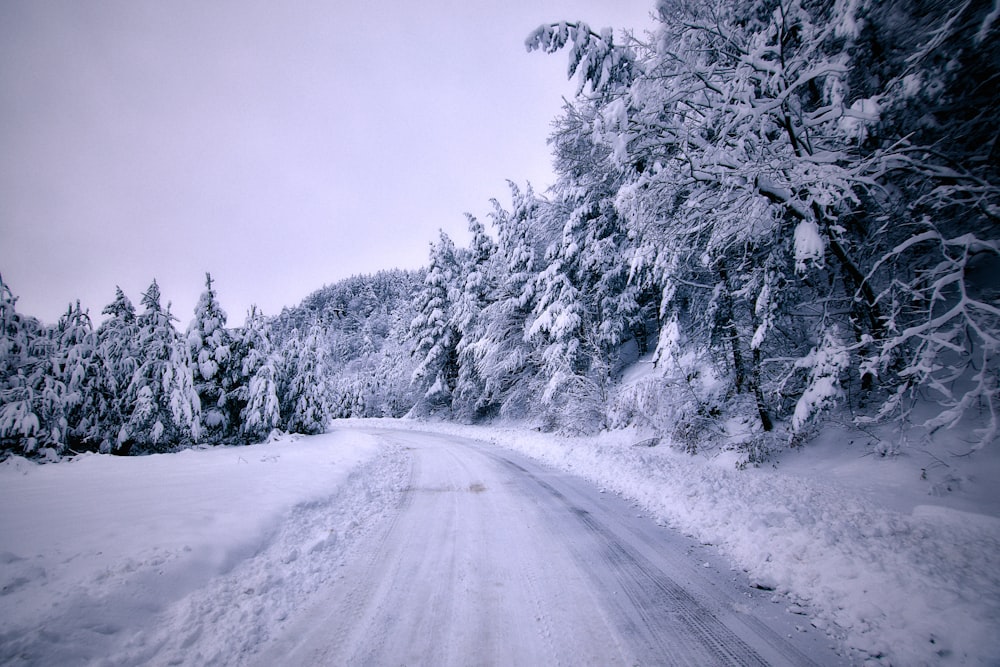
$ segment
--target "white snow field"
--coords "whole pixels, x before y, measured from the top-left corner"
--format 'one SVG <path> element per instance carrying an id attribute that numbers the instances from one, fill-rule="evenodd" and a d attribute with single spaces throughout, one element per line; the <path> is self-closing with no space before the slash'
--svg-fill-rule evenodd
<path id="1" fill-rule="evenodd" d="M 1000 651 L 1000 531 L 995 490 L 983 497 L 972 474 L 954 479 L 955 491 L 930 496 L 903 460 L 874 461 L 832 435 L 806 451 L 789 453 L 778 466 L 736 471 L 731 458 L 692 456 L 659 447 L 635 447 L 637 434 L 627 431 L 590 438 L 562 438 L 521 428 L 471 427 L 392 420 L 351 420 L 323 436 L 285 438 L 257 446 L 191 450 L 178 454 L 123 458 L 92 455 L 44 466 L 11 457 L 0 467 L 0 665 L 675 664 L 996 664 Z M 996 479 L 993 457 L 973 461 L 984 479 Z"/>
<path id="2" fill-rule="evenodd" d="M 338 557 L 357 533 L 362 532 L 397 498 L 403 471 L 400 460 L 363 434 L 333 433 L 309 438 L 293 436 L 257 446 L 216 448 L 140 457 L 81 456 L 71 462 L 39 465 L 14 457 L 0 465 L 0 665 L 240 664 L 268 636 L 272 628 L 333 573 L 325 565 Z"/>

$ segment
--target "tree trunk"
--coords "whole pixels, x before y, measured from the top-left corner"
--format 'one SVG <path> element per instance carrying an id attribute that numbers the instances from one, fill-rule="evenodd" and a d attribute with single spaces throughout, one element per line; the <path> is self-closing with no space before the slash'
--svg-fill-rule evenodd
<path id="1" fill-rule="evenodd" d="M 751 350 L 752 366 L 748 369 L 742 349 L 735 317 L 735 311 L 728 281 L 728 272 L 721 262 L 717 268 L 723 288 L 720 307 L 720 326 L 725 332 L 725 338 L 729 344 L 734 368 L 734 382 L 737 393 L 753 393 L 762 427 L 767 433 L 773 429 L 773 423 L 769 415 L 760 384 L 760 354 L 758 349 Z"/>

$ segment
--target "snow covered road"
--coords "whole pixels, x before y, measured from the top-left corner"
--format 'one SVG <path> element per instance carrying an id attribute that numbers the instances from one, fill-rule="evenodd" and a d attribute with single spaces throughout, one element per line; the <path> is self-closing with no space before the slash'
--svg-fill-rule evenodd
<path id="1" fill-rule="evenodd" d="M 733 570 L 716 550 L 665 527 L 618 496 L 508 449 L 457 435 L 406 430 L 406 422 L 354 423 L 319 437 L 288 437 L 261 445 L 190 450 L 177 454 L 124 458 L 91 455 L 49 466 L 10 458 L 0 468 L 0 665 L 151 665 L 635 665 L 823 665 L 840 663 L 827 638 L 802 615 L 788 613 L 787 598 L 753 588 L 741 570 Z"/>
<path id="2" fill-rule="evenodd" d="M 609 433 L 593 439 L 563 439 L 529 430 L 378 420 L 338 422 L 334 432 L 314 437 L 286 436 L 250 447 L 205 447 L 172 454 L 125 458 L 89 455 L 45 466 L 12 456 L 0 463 L 0 665 L 32 666 L 415 664 L 837 664 L 831 644 L 858 664 L 995 665 L 1000 646 L 995 630 L 1000 598 L 996 564 L 1000 530 L 993 503 L 979 508 L 971 492 L 942 498 L 905 485 L 906 459 L 873 467 L 836 443 L 837 458 L 800 452 L 775 467 L 737 471 L 725 458 L 692 457 L 664 447 L 635 447 L 635 433 Z"/>
<path id="3" fill-rule="evenodd" d="M 539 465 L 520 455 L 456 436 L 372 428 L 368 433 L 402 450 L 411 464 L 410 482 L 392 515 L 353 546 L 339 571 L 314 595 L 314 602 L 285 619 L 254 662 L 261 665 L 407 664 L 448 665 L 583 665 L 839 664 L 826 637 L 808 626 L 795 628 L 796 619 L 699 545 L 637 513 L 635 507 L 576 478 Z"/>

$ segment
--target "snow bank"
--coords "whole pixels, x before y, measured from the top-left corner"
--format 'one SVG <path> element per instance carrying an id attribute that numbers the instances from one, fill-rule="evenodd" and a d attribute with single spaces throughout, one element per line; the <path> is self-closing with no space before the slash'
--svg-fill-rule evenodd
<path id="1" fill-rule="evenodd" d="M 347 536 L 387 507 L 402 469 L 398 460 L 365 435 L 340 433 L 308 438 L 294 437 L 251 447 L 190 450 L 174 454 L 127 458 L 92 455 L 54 465 L 38 465 L 15 457 L 0 465 L 0 664 L 129 664 L 182 662 L 186 664 L 232 663 L 240 653 L 251 653 L 273 626 L 326 576 L 331 555 L 343 550 Z"/>
<path id="2" fill-rule="evenodd" d="M 828 447 L 787 454 L 790 462 L 771 467 L 739 471 L 725 454 L 711 459 L 678 453 L 667 447 L 634 446 L 642 437 L 628 430 L 589 438 L 564 438 L 523 429 L 408 423 L 409 427 L 448 432 L 485 440 L 525 453 L 561 469 L 571 471 L 634 500 L 660 520 L 715 546 L 762 587 L 776 589 L 775 599 L 794 613 L 808 613 L 812 623 L 843 642 L 859 660 L 872 659 L 895 665 L 952 664 L 995 664 L 1000 652 L 1000 519 L 974 511 L 974 502 L 963 510 L 945 506 L 954 499 L 928 495 L 928 487 L 919 485 L 920 471 L 901 460 L 873 460 L 857 447 L 851 452 L 842 433 L 832 433 Z M 980 483 L 993 488 L 996 476 L 986 473 Z"/>

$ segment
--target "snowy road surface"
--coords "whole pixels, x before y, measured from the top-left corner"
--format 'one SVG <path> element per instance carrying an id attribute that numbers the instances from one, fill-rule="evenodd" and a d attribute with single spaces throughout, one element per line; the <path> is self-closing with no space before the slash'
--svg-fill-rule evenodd
<path id="1" fill-rule="evenodd" d="M 403 448 L 411 466 L 409 483 L 394 511 L 352 547 L 339 570 L 313 597 L 313 602 L 290 615 L 254 659 L 257 664 L 332 665 L 476 665 L 673 665 L 839 664 L 827 637 L 756 589 L 698 544 L 638 514 L 633 506 L 579 479 L 542 466 L 516 454 L 458 437 L 374 428 L 368 433 Z"/>

